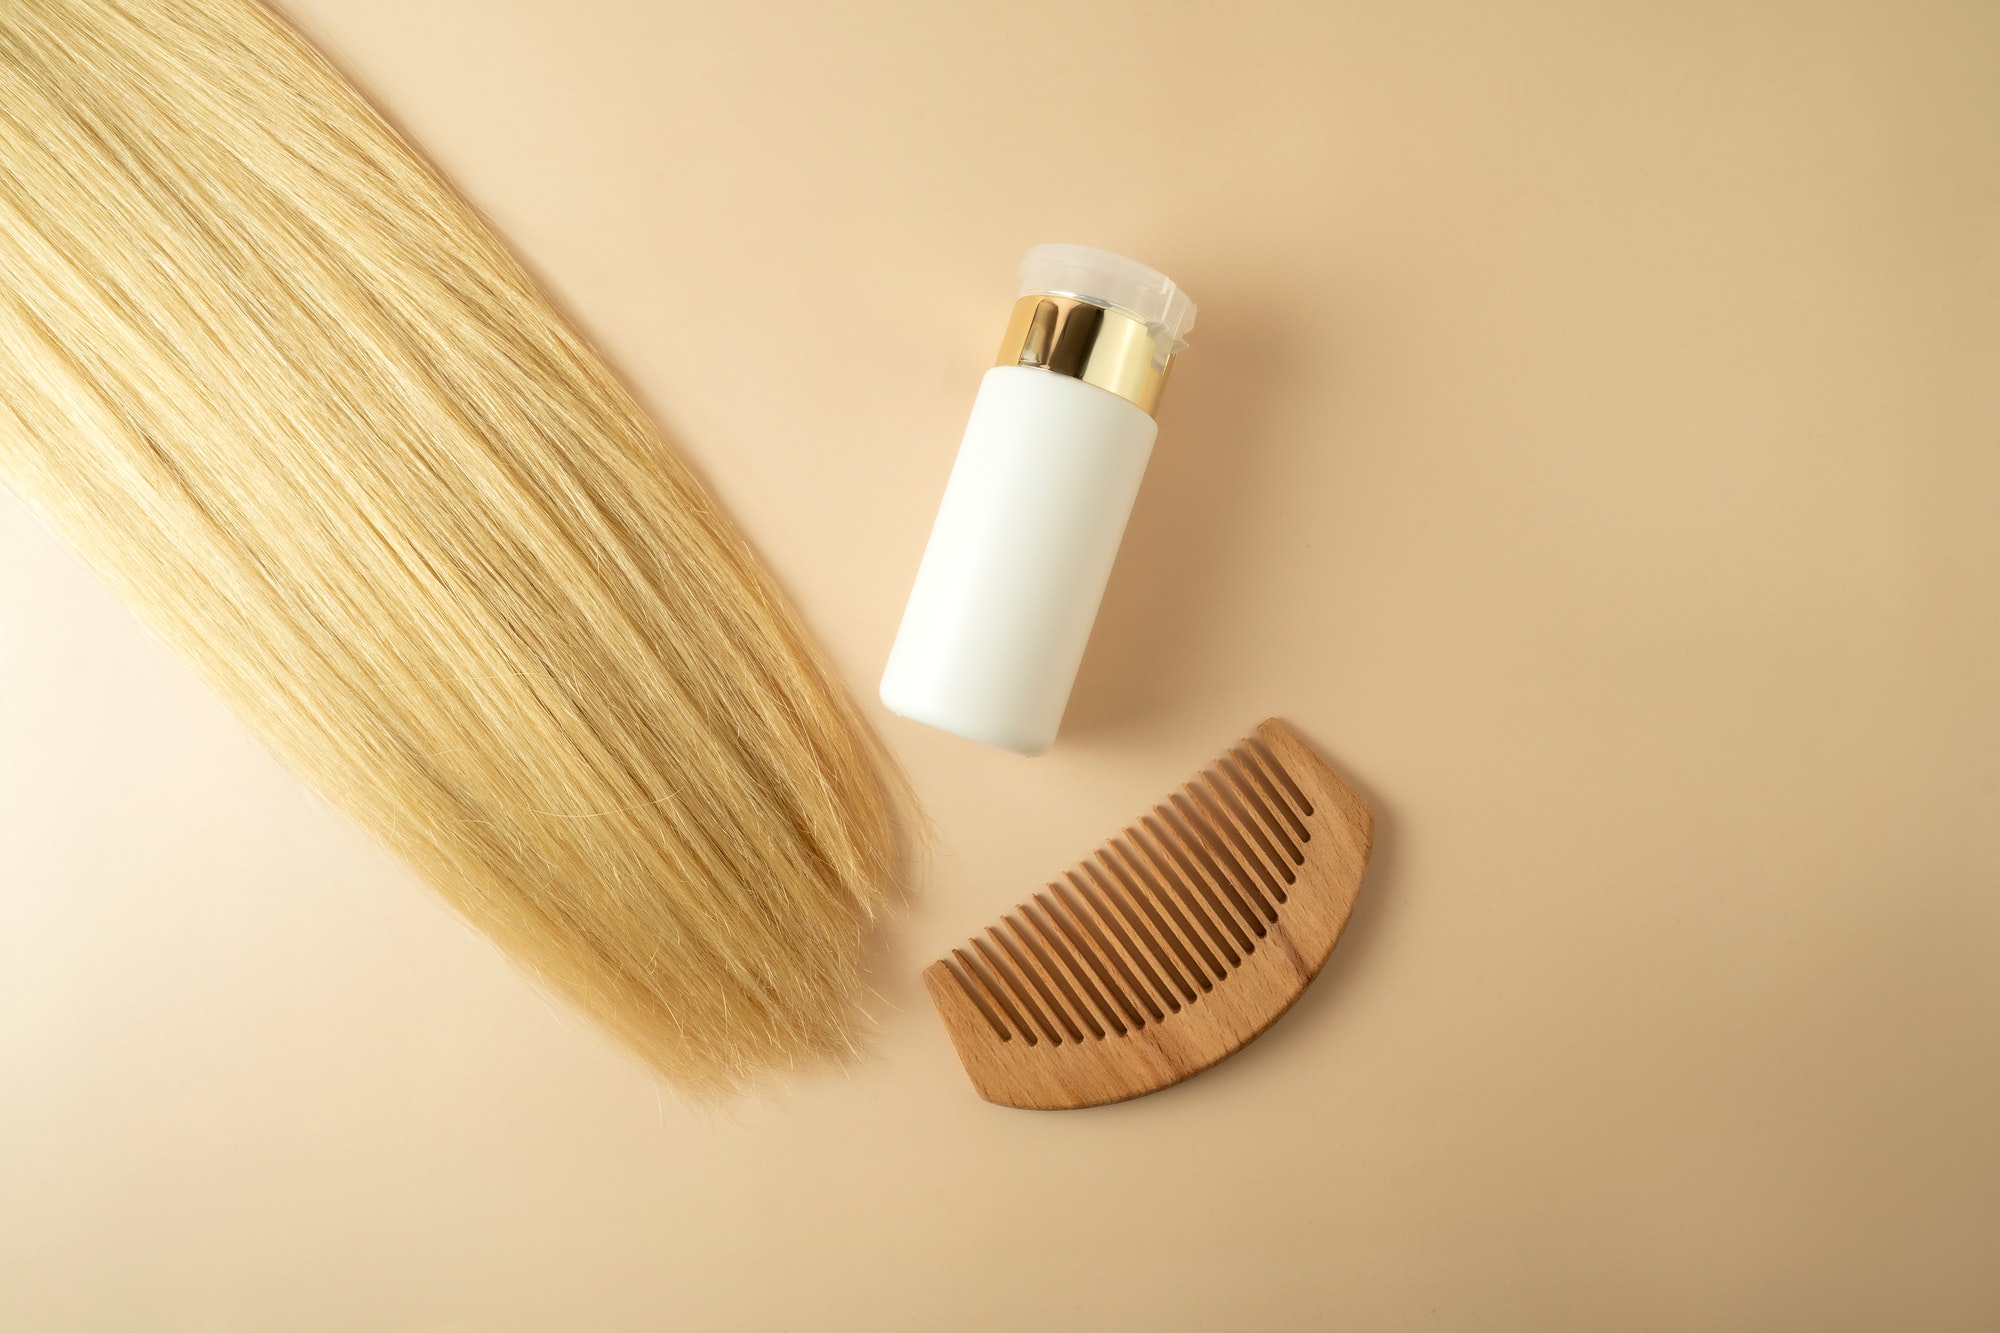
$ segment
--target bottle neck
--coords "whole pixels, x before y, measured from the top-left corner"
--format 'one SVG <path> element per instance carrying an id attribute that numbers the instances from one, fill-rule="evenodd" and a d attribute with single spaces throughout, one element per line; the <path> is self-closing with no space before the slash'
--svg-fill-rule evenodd
<path id="1" fill-rule="evenodd" d="M 1122 312 L 1072 297 L 1053 294 L 1031 294 L 1018 299 L 994 364 L 1041 369 L 1081 380 L 1123 397 L 1150 415 L 1155 413 L 1174 359 L 1146 324 Z"/>

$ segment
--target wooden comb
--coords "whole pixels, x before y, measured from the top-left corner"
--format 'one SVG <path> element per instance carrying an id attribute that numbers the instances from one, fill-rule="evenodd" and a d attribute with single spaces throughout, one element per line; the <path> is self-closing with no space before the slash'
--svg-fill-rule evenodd
<path id="1" fill-rule="evenodd" d="M 994 1104 L 1035 1109 L 1077 1108 L 1129 1099 L 1177 1083 L 1237 1051 L 1282 1015 L 1324 964 L 1349 917 L 1371 848 L 1372 815 L 1365 803 L 1287 726 L 1274 718 L 1077 867 L 924 972 L 927 988 L 977 1093 Z"/>

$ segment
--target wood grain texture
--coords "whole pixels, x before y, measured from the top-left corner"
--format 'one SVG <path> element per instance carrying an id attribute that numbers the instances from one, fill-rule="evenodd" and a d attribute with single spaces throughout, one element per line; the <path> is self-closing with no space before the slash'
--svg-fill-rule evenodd
<path id="1" fill-rule="evenodd" d="M 1324 964 L 1350 915 L 1370 852 L 1373 818 L 1366 804 L 1285 724 L 1273 718 L 1087 859 L 923 973 L 926 986 L 976 1091 L 989 1102 L 1030 1109 L 1076 1108 L 1120 1101 L 1160 1089 L 1204 1070 L 1247 1044 L 1286 1011 Z"/>

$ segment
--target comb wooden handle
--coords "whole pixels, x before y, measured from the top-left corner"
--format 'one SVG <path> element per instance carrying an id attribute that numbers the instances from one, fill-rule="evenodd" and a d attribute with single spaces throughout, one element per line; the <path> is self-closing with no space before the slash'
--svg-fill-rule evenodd
<path id="1" fill-rule="evenodd" d="M 977 1093 L 996 1104 L 1033 1109 L 1077 1108 L 1130 1099 L 1186 1079 L 1241 1048 L 1283 1014 L 1325 963 L 1349 916 L 1371 849 L 1372 815 L 1365 803 L 1285 724 L 1273 718 L 1082 863 L 923 973 L 927 988 Z"/>

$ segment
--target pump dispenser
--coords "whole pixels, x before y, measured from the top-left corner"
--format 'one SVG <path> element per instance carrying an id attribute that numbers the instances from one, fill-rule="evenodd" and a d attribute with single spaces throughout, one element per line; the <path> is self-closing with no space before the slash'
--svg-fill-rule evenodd
<path id="1" fill-rule="evenodd" d="M 1052 746 L 1158 429 L 1152 414 L 1196 315 L 1194 303 L 1165 275 L 1114 253 L 1071 244 L 1031 248 L 1021 267 L 1022 288 L 993 368 L 984 376 L 881 683 L 881 700 L 894 712 L 970 739 L 1028 756 Z"/>

